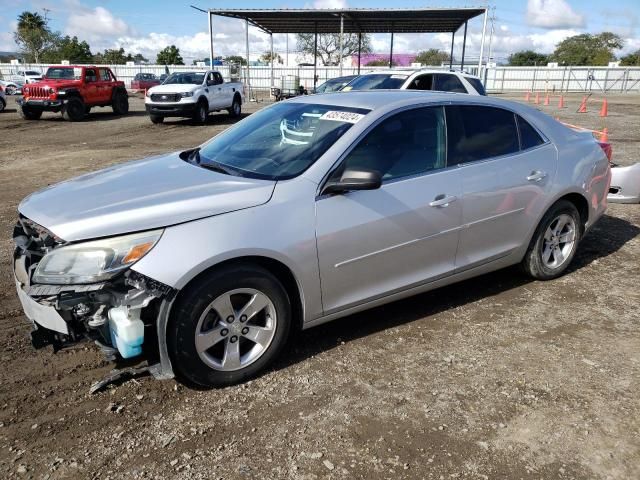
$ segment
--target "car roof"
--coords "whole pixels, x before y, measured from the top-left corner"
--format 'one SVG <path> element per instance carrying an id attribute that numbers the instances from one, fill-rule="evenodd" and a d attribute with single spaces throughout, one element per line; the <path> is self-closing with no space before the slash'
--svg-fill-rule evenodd
<path id="1" fill-rule="evenodd" d="M 448 74 L 452 74 L 459 75 L 464 77 L 479 78 L 466 72 L 455 71 L 447 69 L 429 68 L 416 68 L 414 69 L 394 69 L 382 70 L 366 72 L 361 75 L 386 74 L 384 75 L 398 74 L 402 75 L 404 74 L 408 75 L 430 73 Z"/>
<path id="2" fill-rule="evenodd" d="M 363 108 L 372 111 L 389 107 L 394 107 L 398 108 L 414 104 L 445 102 L 466 103 L 501 106 L 514 110 L 519 110 L 527 106 L 518 103 L 493 97 L 469 95 L 465 93 L 459 93 L 416 90 L 402 90 L 394 89 L 386 90 L 381 89 L 377 90 L 356 90 L 299 96 L 285 101 L 299 103 L 311 103 L 325 105 L 331 105 L 354 108 Z"/>

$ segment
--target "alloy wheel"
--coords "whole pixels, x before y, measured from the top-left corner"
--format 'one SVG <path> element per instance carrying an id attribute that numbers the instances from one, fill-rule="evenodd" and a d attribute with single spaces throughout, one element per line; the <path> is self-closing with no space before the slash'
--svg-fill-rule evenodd
<path id="1" fill-rule="evenodd" d="M 229 291 L 217 297 L 205 308 L 198 321 L 195 332 L 195 342 L 196 350 L 201 360 L 211 368 L 220 371 L 232 371 L 244 368 L 258 360 L 268 349 L 275 335 L 277 323 L 275 306 L 268 296 L 257 290 L 249 288 L 242 288 Z"/>
<path id="2" fill-rule="evenodd" d="M 563 265 L 570 256 L 575 244 L 576 238 L 576 225 L 574 219 L 569 215 L 565 214 L 561 214 L 552 221 L 545 232 L 544 239 L 542 243 L 542 261 L 547 268 L 556 269 Z"/>

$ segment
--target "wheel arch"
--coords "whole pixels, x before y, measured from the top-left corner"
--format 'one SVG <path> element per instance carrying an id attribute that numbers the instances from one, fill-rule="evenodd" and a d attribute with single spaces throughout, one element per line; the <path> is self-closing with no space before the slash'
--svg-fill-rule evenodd
<path id="1" fill-rule="evenodd" d="M 286 291 L 291 303 L 293 318 L 293 327 L 297 330 L 301 330 L 304 319 L 304 302 L 303 291 L 300 283 L 291 269 L 283 262 L 272 257 L 260 255 L 249 255 L 226 259 L 207 268 L 201 271 L 189 280 L 180 290 L 177 295 L 175 300 L 179 301 L 182 293 L 204 276 L 219 269 L 235 266 L 246 265 L 255 265 L 263 268 L 275 276 L 282 284 Z"/>
<path id="2" fill-rule="evenodd" d="M 239 102 L 242 106 L 243 101 L 242 100 L 242 96 L 237 90 L 234 94 L 233 99 L 234 102 L 236 98 Z"/>
<path id="3" fill-rule="evenodd" d="M 570 203 L 574 204 L 580 215 L 580 218 L 583 230 L 583 233 L 589 220 L 589 203 L 585 196 L 581 194 L 576 192 L 572 192 L 564 195 L 558 198 L 554 203 L 554 204 L 561 200 L 569 201 Z"/>

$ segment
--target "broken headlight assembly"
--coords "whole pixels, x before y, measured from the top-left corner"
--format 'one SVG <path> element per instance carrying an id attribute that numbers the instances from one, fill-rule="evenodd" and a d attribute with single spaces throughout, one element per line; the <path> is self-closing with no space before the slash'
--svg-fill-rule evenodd
<path id="1" fill-rule="evenodd" d="M 162 230 L 149 231 L 74 244 L 57 248 L 46 254 L 39 263 L 32 278 L 34 283 L 60 285 L 97 283 L 111 278 L 130 267 L 150 251 L 160 238 L 162 234 Z"/>

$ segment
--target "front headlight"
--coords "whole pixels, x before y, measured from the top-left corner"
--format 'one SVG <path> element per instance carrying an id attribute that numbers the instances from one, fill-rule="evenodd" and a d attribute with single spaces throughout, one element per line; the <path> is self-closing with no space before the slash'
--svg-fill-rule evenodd
<path id="1" fill-rule="evenodd" d="M 182 92 L 181 95 L 181 97 L 192 97 L 194 94 L 194 92 Z"/>
<path id="2" fill-rule="evenodd" d="M 109 279 L 131 266 L 149 252 L 157 242 L 162 234 L 162 230 L 150 231 L 75 244 L 58 248 L 45 255 L 39 263 L 33 276 L 33 283 L 56 284 L 83 284 L 100 282 Z"/>

